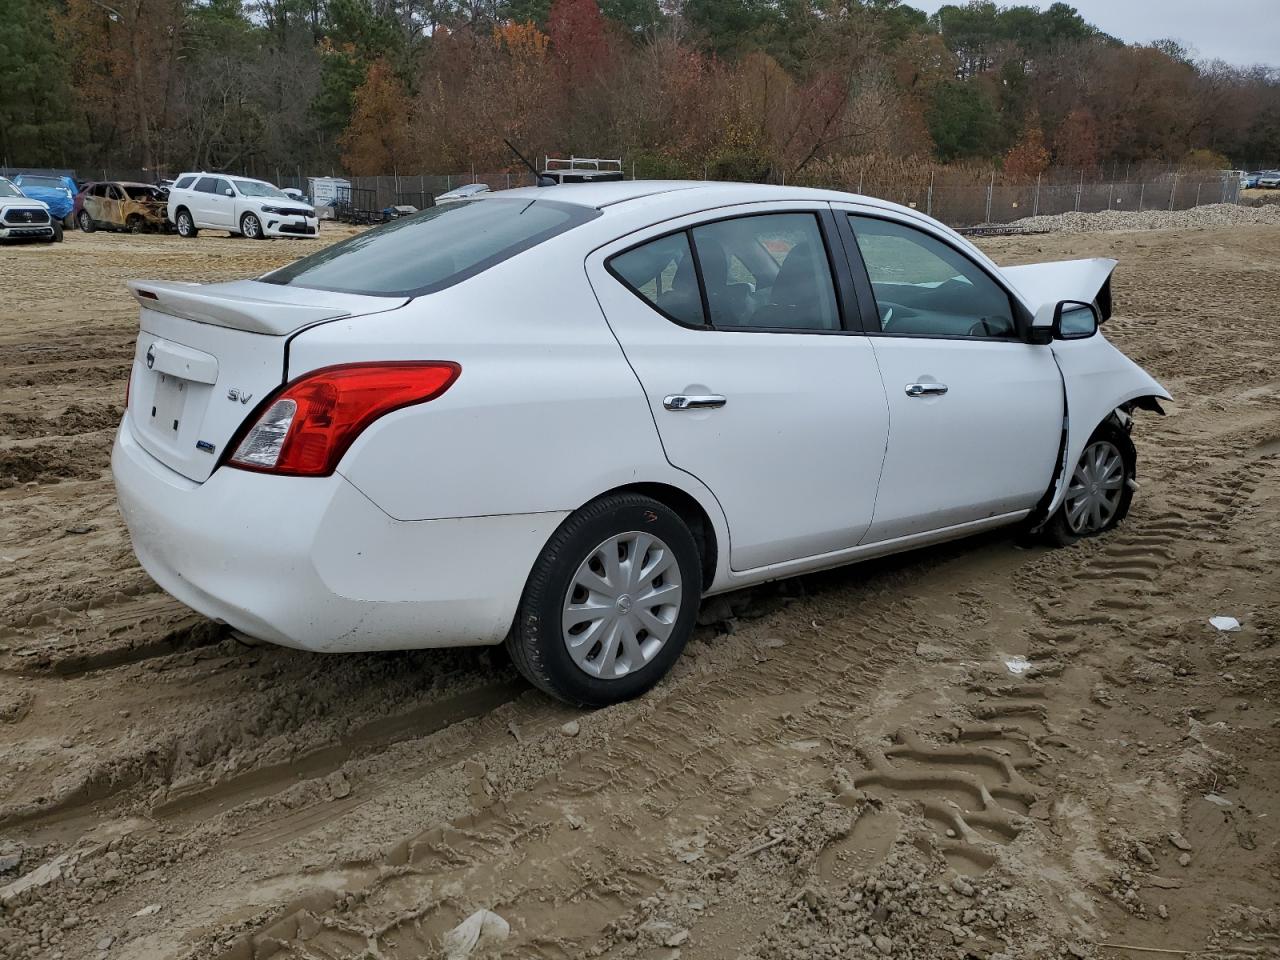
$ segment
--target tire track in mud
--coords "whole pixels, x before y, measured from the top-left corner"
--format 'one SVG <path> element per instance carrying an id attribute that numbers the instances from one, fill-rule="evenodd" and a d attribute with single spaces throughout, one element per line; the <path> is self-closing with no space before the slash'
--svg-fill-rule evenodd
<path id="1" fill-rule="evenodd" d="M 862 602 L 846 601 L 840 619 L 772 655 L 765 645 L 726 674 L 707 676 L 696 657 L 666 695 L 607 711 L 620 715 L 616 735 L 588 743 L 551 778 L 497 799 L 485 809 L 400 842 L 382 860 L 344 864 L 355 887 L 369 872 L 390 873 L 349 899 L 343 890 L 312 894 L 307 904 L 227 949 L 222 958 L 348 956 L 367 948 L 417 956 L 432 949 L 439 935 L 483 902 L 513 923 L 513 942 L 505 949 L 517 956 L 577 957 L 602 937 L 640 923 L 637 904 L 707 869 L 786 842 L 761 831 L 800 797 L 823 807 L 854 785 L 833 779 L 833 767 L 858 737 L 868 691 L 931 631 L 901 603 L 874 592 Z"/>

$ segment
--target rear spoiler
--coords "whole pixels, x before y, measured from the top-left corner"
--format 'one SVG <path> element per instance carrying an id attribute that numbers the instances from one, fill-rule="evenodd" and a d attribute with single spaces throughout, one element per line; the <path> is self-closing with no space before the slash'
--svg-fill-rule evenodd
<path id="1" fill-rule="evenodd" d="M 142 308 L 197 322 L 255 333 L 282 336 L 315 323 L 346 317 L 395 309 L 407 303 L 408 299 L 345 294 L 245 280 L 214 284 L 202 284 L 165 281 L 128 281 L 127 286 Z M 296 302 L 302 296 L 307 302 Z"/>
<path id="2" fill-rule="evenodd" d="M 1045 307 L 1066 300 L 1097 303 L 1103 322 L 1112 315 L 1111 276 L 1117 264 L 1116 260 L 1107 257 L 1014 266 L 1001 268 L 1001 273 L 1008 278 L 1022 295 L 1034 315 Z"/>

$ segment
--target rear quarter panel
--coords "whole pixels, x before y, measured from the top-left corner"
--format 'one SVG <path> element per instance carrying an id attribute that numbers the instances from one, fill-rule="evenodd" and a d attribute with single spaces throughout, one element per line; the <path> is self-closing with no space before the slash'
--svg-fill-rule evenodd
<path id="1" fill-rule="evenodd" d="M 416 299 L 402 309 L 379 315 L 332 321 L 304 331 L 290 346 L 289 377 L 329 364 L 377 360 L 448 360 L 460 363 L 463 371 L 453 386 L 435 401 L 399 410 L 375 422 L 353 443 L 338 470 L 394 519 L 416 520 L 573 510 L 610 489 L 637 482 L 665 482 L 688 492 L 703 505 L 722 539 L 726 530 L 713 496 L 693 478 L 667 463 L 644 393 L 604 319 L 586 277 L 581 248 L 565 252 L 554 240 L 448 289 Z"/>

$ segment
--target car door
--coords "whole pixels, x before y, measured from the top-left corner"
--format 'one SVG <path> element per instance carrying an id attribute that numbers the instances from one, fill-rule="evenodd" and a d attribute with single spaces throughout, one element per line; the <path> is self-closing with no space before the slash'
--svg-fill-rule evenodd
<path id="1" fill-rule="evenodd" d="M 104 184 L 100 207 L 101 216 L 95 218 L 108 225 L 117 226 L 123 224 L 122 204 L 124 197 L 122 189 L 117 184 Z"/>
<path id="2" fill-rule="evenodd" d="M 94 223 L 102 223 L 104 219 L 104 195 L 107 184 L 97 183 L 89 187 L 85 193 L 82 204 L 84 210 Z"/>
<path id="3" fill-rule="evenodd" d="M 986 264 L 922 220 L 844 205 L 847 248 L 853 253 L 851 268 L 868 316 L 868 333 L 885 386 L 891 427 L 875 511 L 863 543 L 874 543 L 1031 510 L 1050 487 L 1060 447 L 1064 410 L 1062 381 L 1050 346 L 1025 342 L 1025 310 Z"/>
<path id="4" fill-rule="evenodd" d="M 233 199 L 225 194 L 230 188 L 229 182 L 223 178 L 213 177 L 203 177 L 196 183 L 195 194 L 197 226 L 202 228 L 223 229 L 230 229 L 232 214 Z"/>
<path id="5" fill-rule="evenodd" d="M 688 217 L 644 230 L 593 253 L 588 260 L 588 273 L 603 311 L 643 389 L 669 461 L 707 485 L 722 506 L 729 528 L 731 569 L 743 571 L 855 547 L 870 524 L 888 429 L 885 395 L 869 340 L 842 322 L 853 302 L 846 276 L 832 274 L 832 257 L 845 257 L 829 206 L 775 204 L 718 210 L 714 216 Z"/>

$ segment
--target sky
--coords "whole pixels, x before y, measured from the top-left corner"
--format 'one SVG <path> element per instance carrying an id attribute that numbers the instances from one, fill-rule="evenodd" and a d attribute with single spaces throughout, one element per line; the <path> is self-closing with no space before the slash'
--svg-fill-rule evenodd
<path id="1" fill-rule="evenodd" d="M 1111 35 L 1130 43 L 1172 38 L 1191 49 L 1196 59 L 1220 59 L 1237 66 L 1248 66 L 1259 63 L 1280 67 L 1280 0 L 1073 0 L 1067 0 L 1089 22 Z M 944 4 L 944 0 L 905 0 L 905 4 L 933 13 Z M 996 0 L 1002 6 L 1024 3 L 1044 9 L 1052 0 Z M 958 4 L 964 0 L 949 0 Z"/>

